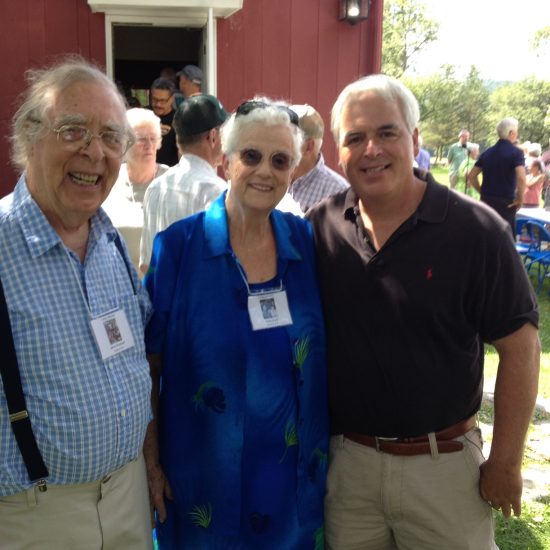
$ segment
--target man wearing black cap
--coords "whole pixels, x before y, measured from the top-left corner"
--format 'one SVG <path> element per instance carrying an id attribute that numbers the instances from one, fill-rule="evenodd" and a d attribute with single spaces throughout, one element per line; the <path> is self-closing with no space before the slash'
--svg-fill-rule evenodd
<path id="1" fill-rule="evenodd" d="M 156 179 L 149 185 L 144 198 L 144 223 L 140 246 L 140 269 L 144 274 L 147 270 L 152 249 L 152 243 L 156 233 L 178 220 L 208 208 L 209 204 L 227 187 L 226 182 L 216 174 L 216 167 L 221 164 L 222 155 L 219 128 L 228 115 L 217 98 L 206 94 L 198 94 L 184 101 L 177 110 L 173 121 L 178 147 L 182 155 L 178 164 Z"/>
<path id="2" fill-rule="evenodd" d="M 202 70 L 198 67 L 194 65 L 186 65 L 183 69 L 176 73 L 179 78 L 179 88 L 186 99 L 195 95 L 201 94 L 201 87 L 203 76 Z"/>

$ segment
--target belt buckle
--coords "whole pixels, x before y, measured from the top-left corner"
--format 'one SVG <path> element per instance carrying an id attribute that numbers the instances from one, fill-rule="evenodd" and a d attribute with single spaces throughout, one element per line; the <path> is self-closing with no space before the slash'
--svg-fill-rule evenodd
<path id="1" fill-rule="evenodd" d="M 375 442 L 375 447 L 377 452 L 381 452 L 380 447 L 380 442 L 394 442 L 398 440 L 400 438 L 396 437 L 378 437 L 374 436 Z"/>

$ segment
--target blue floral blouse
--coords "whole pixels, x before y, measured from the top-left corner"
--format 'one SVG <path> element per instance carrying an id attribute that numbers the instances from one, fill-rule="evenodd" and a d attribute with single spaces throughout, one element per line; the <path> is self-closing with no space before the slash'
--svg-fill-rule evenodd
<path id="1" fill-rule="evenodd" d="M 145 281 L 156 311 L 147 329 L 146 342 L 148 353 L 162 354 L 163 365 L 159 411 L 159 432 L 161 463 L 174 493 L 174 503 L 169 503 L 168 520 L 157 528 L 161 548 L 323 548 L 322 528 L 328 440 L 325 337 L 315 269 L 313 243 L 309 222 L 289 214 L 274 210 L 270 217 L 277 245 L 277 278 L 272 282 L 285 288 L 293 323 L 284 327 L 253 331 L 247 308 L 248 292 L 238 262 L 230 247 L 224 192 L 208 210 L 175 223 L 156 237 L 150 269 Z"/>

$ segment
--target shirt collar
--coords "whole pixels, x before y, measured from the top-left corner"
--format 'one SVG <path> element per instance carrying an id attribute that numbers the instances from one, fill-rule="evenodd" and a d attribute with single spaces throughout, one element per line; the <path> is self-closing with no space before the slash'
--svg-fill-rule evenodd
<path id="1" fill-rule="evenodd" d="M 57 245 L 62 243 L 60 236 L 51 225 L 28 190 L 24 173 L 18 182 L 14 192 L 13 204 L 14 216 L 20 225 L 24 237 L 32 257 L 38 257 Z M 116 230 L 108 217 L 101 208 L 91 219 L 89 241 L 89 247 L 93 246 L 104 233 L 110 241 L 115 239 Z"/>
<path id="2" fill-rule="evenodd" d="M 295 189 L 307 185 L 311 181 L 316 179 L 319 172 L 323 167 L 325 163 L 322 153 L 320 153 L 317 163 L 307 172 L 298 178 L 292 183 L 291 187 Z"/>
<path id="3" fill-rule="evenodd" d="M 206 246 L 206 256 L 209 257 L 232 253 L 229 241 L 227 214 L 225 206 L 225 202 L 227 191 L 224 191 L 212 204 L 209 209 L 205 212 L 204 221 L 204 227 Z M 279 259 L 297 260 L 301 260 L 302 256 L 293 244 L 291 238 L 291 231 L 283 213 L 274 209 L 270 215 L 276 243 L 277 245 L 277 254 Z"/>
<path id="4" fill-rule="evenodd" d="M 451 196 L 450 190 L 445 186 L 438 183 L 433 177 L 431 173 L 414 168 L 414 175 L 427 183 L 426 189 L 422 199 L 416 211 L 413 215 L 414 221 L 423 221 L 429 223 L 442 223 L 446 217 Z M 358 197 L 351 187 L 346 194 L 344 205 L 344 215 L 347 219 L 351 214 L 354 218 L 357 214 Z"/>

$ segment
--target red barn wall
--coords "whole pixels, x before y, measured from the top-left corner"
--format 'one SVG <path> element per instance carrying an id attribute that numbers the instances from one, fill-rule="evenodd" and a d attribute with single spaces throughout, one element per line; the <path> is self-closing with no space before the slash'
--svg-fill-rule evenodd
<path id="1" fill-rule="evenodd" d="M 294 103 L 308 103 L 314 106 L 324 118 L 327 130 L 323 149 L 327 163 L 333 167 L 337 165 L 336 150 L 329 130 L 330 110 L 339 91 L 358 76 L 380 71 L 383 0 L 371 0 L 370 19 L 353 26 L 338 20 L 337 0 L 244 0 L 243 9 L 228 18 L 217 22 L 217 53 L 218 95 L 228 109 L 234 109 L 240 102 L 257 94 L 286 99 Z M 3 59 L 3 82 L 0 90 L 0 197 L 12 191 L 18 176 L 9 159 L 9 140 L 11 120 L 16 109 L 17 97 L 25 87 L 24 74 L 26 69 L 44 66 L 62 54 L 77 53 L 104 66 L 106 61 L 104 15 L 91 12 L 86 0 L 0 0 L 0 49 Z"/>
<path id="2" fill-rule="evenodd" d="M 2 84 L 0 88 L 0 197 L 10 192 L 15 185 L 18 175 L 9 158 L 9 140 L 11 120 L 17 108 L 17 98 L 25 86 L 24 75 L 25 69 L 41 67 L 51 62 L 59 55 L 69 53 L 77 53 L 104 66 L 105 62 L 104 14 L 92 14 L 85 0 L 3 0 L 0 4 L 0 52 L 2 52 Z"/>

